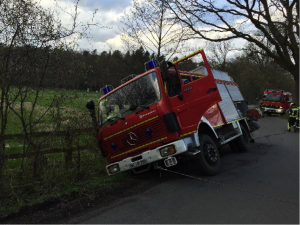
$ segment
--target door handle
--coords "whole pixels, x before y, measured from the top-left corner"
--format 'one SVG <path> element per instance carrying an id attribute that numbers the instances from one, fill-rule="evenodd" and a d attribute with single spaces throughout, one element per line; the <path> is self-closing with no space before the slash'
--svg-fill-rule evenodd
<path id="1" fill-rule="evenodd" d="M 183 94 L 181 92 L 178 96 L 178 99 L 182 101 L 183 99 Z"/>
<path id="2" fill-rule="evenodd" d="M 207 90 L 206 93 L 211 93 L 217 91 L 217 88 L 211 88 Z"/>

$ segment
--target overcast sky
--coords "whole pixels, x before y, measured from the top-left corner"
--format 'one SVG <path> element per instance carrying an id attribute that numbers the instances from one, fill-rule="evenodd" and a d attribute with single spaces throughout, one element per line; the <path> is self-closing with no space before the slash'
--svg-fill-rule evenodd
<path id="1" fill-rule="evenodd" d="M 80 49 L 85 49 L 92 50 L 97 49 L 98 53 L 104 50 L 108 50 L 111 45 L 114 49 L 118 49 L 122 48 L 122 43 L 118 35 L 121 24 L 119 20 L 122 16 L 124 12 L 131 5 L 131 0 L 81 0 L 79 3 L 78 10 L 79 14 L 77 20 L 79 24 L 78 28 L 82 24 L 89 23 L 98 24 L 98 26 L 92 26 L 89 32 L 90 40 L 84 39 L 79 42 Z M 54 0 L 41 0 L 41 5 L 45 8 L 52 10 L 55 8 L 56 12 L 60 7 L 60 13 L 59 17 L 61 20 L 64 26 L 70 26 L 72 23 L 72 17 L 67 13 L 74 14 L 75 8 L 74 10 L 75 0 L 58 0 L 57 2 L 59 6 L 58 8 Z M 94 13 L 96 9 L 96 15 Z"/>
<path id="2" fill-rule="evenodd" d="M 117 49 L 123 51 L 125 49 L 119 35 L 119 27 L 122 26 L 120 21 L 125 11 L 128 10 L 131 5 L 131 0 L 80 0 L 79 3 L 78 10 L 79 14 L 77 20 L 80 24 L 93 23 L 97 23 L 99 26 L 92 26 L 89 32 L 90 39 L 83 39 L 78 42 L 80 50 L 92 50 L 96 49 L 98 53 L 110 49 L 115 50 Z M 74 10 L 75 0 L 40 0 L 41 5 L 45 8 L 52 10 L 55 8 L 56 12 L 60 7 L 60 14 L 59 16 L 64 26 L 70 26 L 72 23 L 72 17 L 68 14 L 74 14 Z M 199 40 L 191 40 L 188 46 L 192 51 L 182 53 L 185 55 L 204 47 L 204 42 Z M 243 45 L 241 43 L 235 42 L 239 45 Z M 58 3 L 58 8 L 56 3 L 56 2 Z M 96 15 L 94 13 L 96 9 Z"/>

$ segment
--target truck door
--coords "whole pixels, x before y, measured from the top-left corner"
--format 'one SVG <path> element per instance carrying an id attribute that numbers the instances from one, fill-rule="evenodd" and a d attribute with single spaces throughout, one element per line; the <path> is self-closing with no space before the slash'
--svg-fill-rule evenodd
<path id="1" fill-rule="evenodd" d="M 221 100 L 214 78 L 211 72 L 205 74 L 199 75 L 193 75 L 191 74 L 187 76 L 183 73 L 180 74 L 176 65 L 169 66 L 169 79 L 166 83 L 167 95 L 174 112 L 176 113 L 181 129 L 181 133 L 189 132 L 195 129 L 204 113 L 211 107 Z M 183 79 L 180 78 L 183 74 Z"/>

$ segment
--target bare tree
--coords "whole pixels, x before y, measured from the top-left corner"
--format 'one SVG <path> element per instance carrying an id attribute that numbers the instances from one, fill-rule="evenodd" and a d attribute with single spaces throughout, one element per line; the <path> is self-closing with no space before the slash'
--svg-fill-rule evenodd
<path id="1" fill-rule="evenodd" d="M 234 49 L 232 49 L 233 47 L 232 40 L 225 40 L 227 41 L 217 42 L 208 42 L 207 47 L 209 51 L 210 54 L 209 59 L 213 66 L 216 65 L 218 65 L 219 69 L 225 71 L 226 67 L 226 64 L 228 60 L 228 54 Z"/>
<path id="2" fill-rule="evenodd" d="M 241 38 L 257 46 L 257 52 L 263 55 L 267 55 L 273 59 L 278 65 L 293 75 L 296 84 L 297 98 L 299 93 L 299 0 L 272 0 L 268 1 L 262 0 L 233 0 L 219 1 L 201 0 L 175 0 L 171 2 L 165 1 L 166 4 L 176 17 L 189 28 L 194 33 L 195 37 L 199 37 L 211 41 L 218 42 L 237 38 Z"/>
<path id="3" fill-rule="evenodd" d="M 82 31 L 76 30 L 77 26 L 77 11 L 78 1 L 74 6 L 74 13 L 71 18 L 73 22 L 70 28 L 64 27 L 55 15 L 55 11 L 46 11 L 38 2 L 29 0 L 22 0 L 18 1 L 10 0 L 3 0 L 0 4 L 0 184 L 4 162 L 5 145 L 4 136 L 7 131 L 8 122 L 12 114 L 18 121 L 19 127 L 17 132 L 24 134 L 24 152 L 31 147 L 36 154 L 34 165 L 38 162 L 38 154 L 43 141 L 38 141 L 34 142 L 31 134 L 39 129 L 42 121 L 49 113 L 51 108 L 55 106 L 58 100 L 59 95 L 54 95 L 47 106 L 43 107 L 39 106 L 43 91 L 46 85 L 46 77 L 51 77 L 47 81 L 51 81 L 57 88 L 63 80 L 67 80 L 70 75 L 70 68 L 66 70 L 60 67 L 61 55 L 64 51 L 69 49 L 73 46 L 74 42 L 70 41 L 74 35 L 84 37 Z M 82 28 L 86 30 L 86 25 Z M 46 128 L 50 127 L 44 124 Z M 34 169 L 36 172 L 36 164 Z"/>
<path id="4" fill-rule="evenodd" d="M 167 5 L 165 1 L 155 0 L 148 0 L 142 1 L 134 0 L 130 9 L 121 20 L 124 26 L 121 28 L 122 38 L 128 46 L 128 41 L 135 42 L 137 46 L 141 46 L 150 52 L 154 52 L 158 60 L 163 55 L 170 58 L 176 53 L 178 53 L 183 46 L 186 39 L 187 30 L 182 26 L 179 20 L 170 17 L 170 12 L 167 8 Z"/>

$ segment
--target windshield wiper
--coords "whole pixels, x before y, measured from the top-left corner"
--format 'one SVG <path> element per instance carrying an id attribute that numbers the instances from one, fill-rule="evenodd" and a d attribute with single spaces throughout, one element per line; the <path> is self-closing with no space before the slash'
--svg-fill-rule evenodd
<path id="1" fill-rule="evenodd" d="M 121 116 L 119 116 L 117 115 L 112 117 L 106 120 L 110 122 L 114 121 L 118 121 L 119 119 L 124 120 L 125 120 L 125 118 Z"/>
<path id="2" fill-rule="evenodd" d="M 117 116 L 112 116 L 111 118 L 107 119 L 103 122 L 101 126 L 104 126 L 104 124 L 109 123 L 111 123 L 110 125 L 112 125 L 116 123 L 119 119 L 124 120 L 125 120 L 125 118 L 121 116 L 115 115 Z M 110 122 L 114 122 L 112 123 Z"/>
<path id="3" fill-rule="evenodd" d="M 130 106 L 130 110 L 133 111 L 136 109 L 142 108 L 143 109 L 149 109 L 151 108 L 147 105 L 140 104 L 138 105 L 132 105 Z"/>

